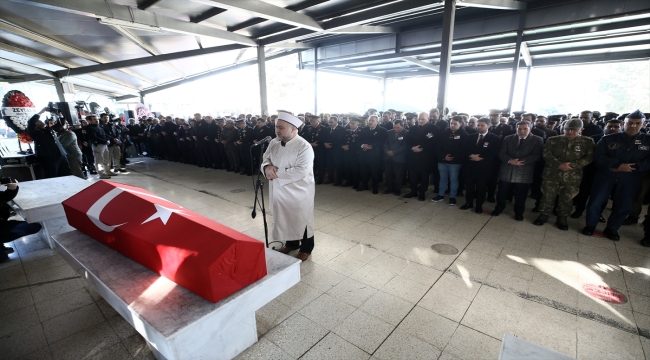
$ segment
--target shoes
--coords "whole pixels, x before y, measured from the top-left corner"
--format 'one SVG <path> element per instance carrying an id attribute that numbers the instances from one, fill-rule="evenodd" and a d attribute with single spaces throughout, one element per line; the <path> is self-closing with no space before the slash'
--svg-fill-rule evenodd
<path id="1" fill-rule="evenodd" d="M 376 195 L 377 194 L 380 192 L 377 190 L 372 190 L 372 193 Z"/>
<path id="2" fill-rule="evenodd" d="M 500 215 L 500 211 L 496 210 L 494 210 L 491 212 L 491 216 L 498 216 Z"/>
<path id="3" fill-rule="evenodd" d="M 307 253 L 299 252 L 297 256 L 295 257 L 304 262 L 307 260 L 310 255 L 311 254 Z"/>
<path id="4" fill-rule="evenodd" d="M 569 229 L 566 217 L 564 216 L 558 216 L 556 219 L 556 226 L 561 230 L 566 231 Z"/>
<path id="5" fill-rule="evenodd" d="M 494 197 L 495 196 L 488 196 L 486 200 L 487 202 L 491 203 L 495 203 L 496 201 Z"/>
<path id="6" fill-rule="evenodd" d="M 455 198 L 450 198 L 448 204 L 450 206 L 455 206 L 457 203 Z"/>
<path id="7" fill-rule="evenodd" d="M 600 214 L 599 221 L 601 223 L 606 223 L 606 219 L 601 215 Z"/>
<path id="8" fill-rule="evenodd" d="M 287 254 L 292 251 L 298 249 L 298 247 L 288 247 L 284 246 L 278 250 L 277 251 L 284 254 Z"/>
<path id="9" fill-rule="evenodd" d="M 524 219 L 523 215 L 515 215 L 515 217 L 514 217 L 516 221 L 523 221 Z"/>
<path id="10" fill-rule="evenodd" d="M 107 171 L 106 174 L 106 175 L 113 176 L 117 176 L 120 174 L 111 171 Z"/>
<path id="11" fill-rule="evenodd" d="M 336 187 L 341 186 L 341 183 L 340 182 L 336 182 L 332 185 L 334 186 L 338 186 Z"/>
<path id="12" fill-rule="evenodd" d="M 460 207 L 461 210 L 466 210 L 474 207 L 472 206 L 474 205 L 468 204 L 467 203 Z"/>
<path id="13" fill-rule="evenodd" d="M 588 236 L 592 236 L 595 230 L 595 227 L 589 226 L 588 225 L 584 227 L 582 231 L 582 234 Z"/>
<path id="14" fill-rule="evenodd" d="M 425 201 L 425 197 L 423 194 L 422 196 L 418 196 L 418 201 Z"/>
<path id="15" fill-rule="evenodd" d="M 438 195 L 436 197 L 432 198 L 431 199 L 432 202 L 439 202 L 444 200 L 444 196 Z"/>
<path id="16" fill-rule="evenodd" d="M 539 211 L 539 206 L 535 206 L 532 210 L 533 213 L 538 213 Z"/>
<path id="17" fill-rule="evenodd" d="M 622 225 L 634 225 L 638 223 L 639 217 L 629 216 L 623 221 Z"/>
<path id="18" fill-rule="evenodd" d="M 645 237 L 641 240 L 640 244 L 645 247 L 650 247 L 650 238 Z"/>
<path id="19" fill-rule="evenodd" d="M 328 185 L 328 184 L 332 184 L 332 182 L 328 181 L 324 181 L 323 184 Z"/>
<path id="20" fill-rule="evenodd" d="M 4 251 L 6 254 L 10 254 L 14 252 L 14 249 L 11 247 L 6 247 L 5 245 L 4 250 Z"/>
<path id="21" fill-rule="evenodd" d="M 418 196 L 418 194 L 413 192 L 410 192 L 403 196 L 403 198 L 411 198 L 417 196 Z"/>
<path id="22" fill-rule="evenodd" d="M 126 171 L 128 170 L 124 168 L 121 168 L 117 171 L 124 173 L 128 172 Z"/>
<path id="23" fill-rule="evenodd" d="M 576 219 L 581 217 L 582 215 L 584 210 L 578 209 L 576 209 L 570 216 L 571 218 Z"/>
<path id="24" fill-rule="evenodd" d="M 393 190 L 388 189 L 384 191 L 383 194 L 388 194 L 393 193 Z"/>
<path id="25" fill-rule="evenodd" d="M 477 205 L 474 210 L 474 212 L 478 214 L 482 214 L 483 212 L 482 206 L 478 205 Z"/>
<path id="26" fill-rule="evenodd" d="M 98 174 L 97 171 L 91 170 L 89 171 L 91 175 L 97 175 Z"/>
<path id="27" fill-rule="evenodd" d="M 544 214 L 540 214 L 534 222 L 534 225 L 541 226 L 545 224 L 548 220 L 548 215 Z"/>
<path id="28" fill-rule="evenodd" d="M 103 180 L 111 179 L 111 176 L 105 174 L 101 174 L 99 177 L 99 179 L 105 179 Z"/>
<path id="29" fill-rule="evenodd" d="M 620 237 L 616 230 L 608 228 L 603 229 L 603 233 L 605 236 L 611 240 L 615 241 L 619 241 L 620 239 Z"/>
<path id="30" fill-rule="evenodd" d="M 359 186 L 361 187 L 359 187 L 355 190 L 358 192 L 362 191 L 367 190 L 366 188 Z"/>
<path id="31" fill-rule="evenodd" d="M 399 197 L 400 195 L 401 197 L 401 191 L 397 191 L 393 193 L 395 194 L 394 195 Z"/>
<path id="32" fill-rule="evenodd" d="M 343 184 L 342 183 L 341 187 L 350 187 L 351 185 L 351 184 L 347 182 Z"/>

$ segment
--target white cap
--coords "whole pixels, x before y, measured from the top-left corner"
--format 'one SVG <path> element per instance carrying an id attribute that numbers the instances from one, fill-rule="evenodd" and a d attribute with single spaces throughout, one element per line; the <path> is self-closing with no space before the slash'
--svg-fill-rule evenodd
<path id="1" fill-rule="evenodd" d="M 300 119 L 293 115 L 286 112 L 280 112 L 278 115 L 278 120 L 282 120 L 287 122 L 291 124 L 297 128 L 300 128 L 303 124 L 303 123 Z"/>

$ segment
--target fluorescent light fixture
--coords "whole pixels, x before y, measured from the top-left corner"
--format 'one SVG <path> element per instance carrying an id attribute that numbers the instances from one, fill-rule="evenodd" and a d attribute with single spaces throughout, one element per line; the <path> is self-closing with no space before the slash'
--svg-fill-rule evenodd
<path id="1" fill-rule="evenodd" d="M 159 27 L 143 24 L 127 21 L 117 19 L 109 18 L 99 18 L 98 20 L 100 24 L 115 26 L 119 26 L 127 28 L 156 32 L 161 32 L 162 29 Z"/>

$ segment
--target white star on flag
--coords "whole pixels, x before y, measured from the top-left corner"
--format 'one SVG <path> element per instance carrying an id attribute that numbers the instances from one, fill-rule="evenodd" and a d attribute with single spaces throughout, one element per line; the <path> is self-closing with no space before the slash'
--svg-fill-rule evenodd
<path id="1" fill-rule="evenodd" d="M 158 218 L 160 218 L 164 225 L 167 223 L 172 213 L 182 213 L 183 210 L 177 210 L 168 208 L 157 204 L 152 204 L 154 205 L 156 209 L 156 213 L 155 213 L 142 223 L 141 225 L 145 223 L 149 222 Z"/>

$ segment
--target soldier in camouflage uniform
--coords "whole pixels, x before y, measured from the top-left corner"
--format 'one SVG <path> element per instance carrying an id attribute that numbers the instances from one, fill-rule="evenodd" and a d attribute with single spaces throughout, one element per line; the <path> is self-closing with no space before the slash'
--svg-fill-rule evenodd
<path id="1" fill-rule="evenodd" d="M 579 190 L 584 167 L 593 161 L 594 146 L 593 138 L 578 135 L 583 126 L 581 120 L 575 119 L 567 122 L 564 128 L 565 134 L 548 138 L 543 150 L 543 157 L 546 163 L 543 173 L 542 191 L 543 195 L 540 206 L 540 216 L 535 220 L 534 225 L 542 225 L 548 221 L 549 213 L 551 213 L 558 197 L 556 226 L 562 230 L 568 230 L 567 217 L 570 213 L 572 208 L 572 200 Z"/>

